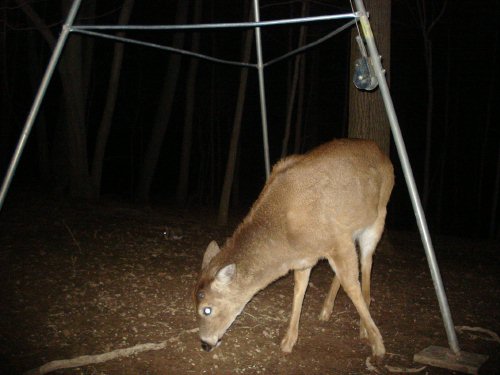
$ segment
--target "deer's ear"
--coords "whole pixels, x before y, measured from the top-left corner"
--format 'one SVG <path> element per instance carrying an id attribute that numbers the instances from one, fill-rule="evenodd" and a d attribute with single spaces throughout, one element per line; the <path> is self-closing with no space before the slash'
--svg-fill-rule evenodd
<path id="1" fill-rule="evenodd" d="M 224 291 L 234 278 L 234 276 L 236 273 L 236 265 L 233 263 L 221 268 L 217 273 L 215 276 L 214 282 L 212 283 L 212 287 L 216 290 L 220 291 Z"/>
<path id="2" fill-rule="evenodd" d="M 222 268 L 217 272 L 215 280 L 221 285 L 228 285 L 233 279 L 235 275 L 236 271 L 236 265 L 234 264 L 230 264 Z"/>
<path id="3" fill-rule="evenodd" d="M 208 246 L 204 254 L 203 260 L 202 263 L 202 270 L 206 268 L 214 256 L 218 254 L 220 251 L 220 249 L 216 241 L 212 241 Z"/>

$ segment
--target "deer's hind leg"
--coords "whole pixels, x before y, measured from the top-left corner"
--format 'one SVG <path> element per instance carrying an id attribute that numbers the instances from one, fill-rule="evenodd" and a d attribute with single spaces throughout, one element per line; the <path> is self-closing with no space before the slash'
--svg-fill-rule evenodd
<path id="1" fill-rule="evenodd" d="M 373 255 L 383 232 L 385 220 L 385 208 L 371 227 L 365 229 L 358 237 L 358 242 L 360 250 L 360 254 L 362 290 L 364 300 L 368 308 L 370 307 L 371 299 L 371 275 Z M 362 321 L 360 323 L 360 338 L 367 338 L 367 333 Z"/>
<path id="2" fill-rule="evenodd" d="M 381 335 L 370 314 L 367 304 L 364 299 L 359 281 L 358 259 L 354 242 L 351 238 L 346 238 L 340 241 L 332 252 L 332 256 L 328 259 L 338 278 L 344 290 L 353 303 L 360 316 L 361 324 L 366 330 L 368 340 L 371 346 L 374 357 L 383 357 L 385 353 L 385 349 Z"/>

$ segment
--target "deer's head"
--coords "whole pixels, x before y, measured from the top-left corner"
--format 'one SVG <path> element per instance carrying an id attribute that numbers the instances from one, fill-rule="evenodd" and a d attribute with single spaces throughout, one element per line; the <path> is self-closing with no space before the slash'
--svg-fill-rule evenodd
<path id="1" fill-rule="evenodd" d="M 210 351 L 216 347 L 220 342 L 221 338 L 236 318 L 241 312 L 248 300 L 244 292 L 240 287 L 238 278 L 236 265 L 233 263 L 225 264 L 223 257 L 215 257 L 221 251 L 216 242 L 212 241 L 209 245 L 204 255 L 201 271 L 197 286 L 194 291 L 195 305 L 199 323 L 199 332 L 202 348 L 206 351 Z"/>

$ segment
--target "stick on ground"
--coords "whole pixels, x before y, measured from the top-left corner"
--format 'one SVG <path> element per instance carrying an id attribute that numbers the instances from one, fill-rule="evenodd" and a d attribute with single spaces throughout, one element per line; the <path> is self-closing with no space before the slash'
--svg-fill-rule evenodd
<path id="1" fill-rule="evenodd" d="M 118 349 L 108 352 L 100 354 L 79 356 L 71 359 L 55 360 L 47 363 L 38 368 L 33 369 L 25 373 L 24 375 L 43 375 L 58 370 L 78 367 L 105 362 L 114 359 L 153 350 L 160 350 L 166 348 L 169 343 L 176 339 L 184 333 L 191 333 L 195 332 L 199 329 L 197 328 L 185 331 L 178 335 L 167 340 L 157 343 L 153 343 L 139 344 L 128 348 Z"/>
<path id="2" fill-rule="evenodd" d="M 114 350 L 110 352 L 94 355 L 87 355 L 76 357 L 71 359 L 55 360 L 47 363 L 38 368 L 26 372 L 25 375 L 46 374 L 56 370 L 85 366 L 91 364 L 101 363 L 104 362 L 121 357 L 129 356 L 135 354 L 146 351 L 164 349 L 167 345 L 167 340 L 159 343 L 153 343 L 141 344 L 128 348 Z"/>

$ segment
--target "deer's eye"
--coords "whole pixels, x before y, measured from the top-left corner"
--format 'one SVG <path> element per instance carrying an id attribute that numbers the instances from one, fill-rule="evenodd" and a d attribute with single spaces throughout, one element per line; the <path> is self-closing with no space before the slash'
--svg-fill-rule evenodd
<path id="1" fill-rule="evenodd" d="M 205 295 L 204 291 L 200 291 L 197 293 L 197 297 L 199 301 L 200 300 L 204 299 Z"/>
<path id="2" fill-rule="evenodd" d="M 204 315 L 206 316 L 210 316 L 212 313 L 212 308 L 210 307 L 204 307 L 203 310 L 202 309 Z"/>

